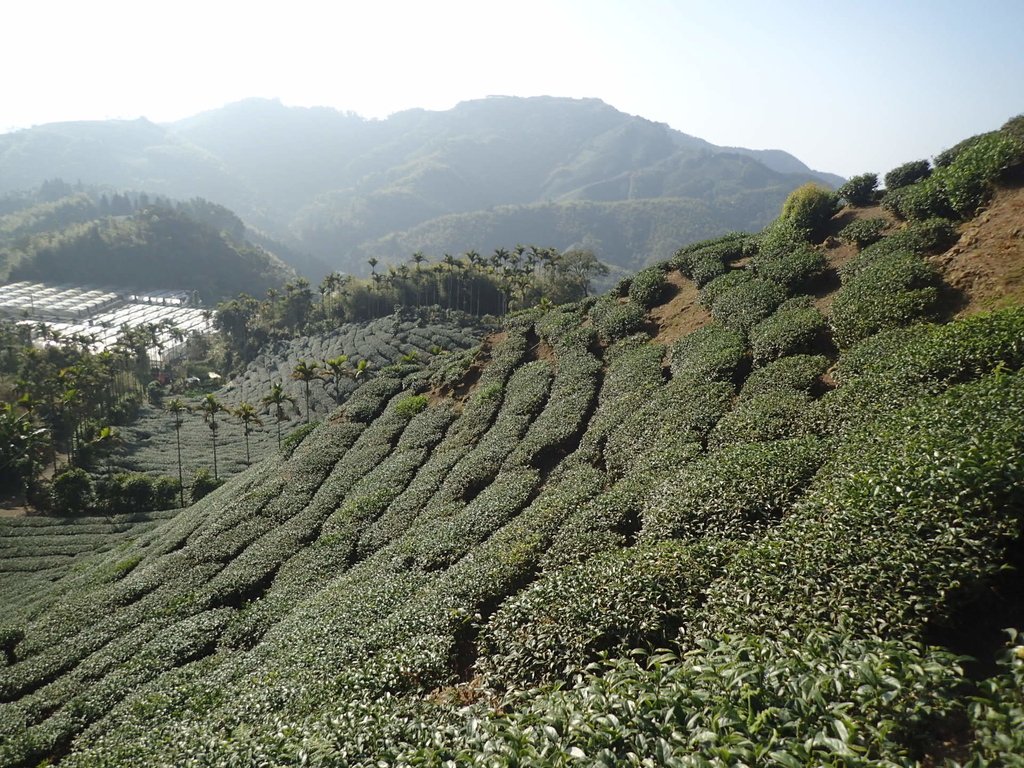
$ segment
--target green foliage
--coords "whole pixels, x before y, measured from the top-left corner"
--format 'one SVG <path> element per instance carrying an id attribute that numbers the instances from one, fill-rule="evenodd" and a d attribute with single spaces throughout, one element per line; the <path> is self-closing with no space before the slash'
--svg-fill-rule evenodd
<path id="1" fill-rule="evenodd" d="M 737 332 L 718 324 L 712 324 L 680 338 L 673 346 L 671 352 L 671 369 L 674 377 L 700 381 L 711 379 L 731 381 L 747 352 L 741 336 Z"/>
<path id="2" fill-rule="evenodd" d="M 783 205 L 780 217 L 806 233 L 806 237 L 813 239 L 821 239 L 832 217 L 838 210 L 836 194 L 811 181 L 791 192 Z"/>
<path id="3" fill-rule="evenodd" d="M 410 418 L 427 408 L 428 402 L 426 395 L 412 395 L 400 401 L 394 406 L 396 413 L 405 418 Z"/>
<path id="4" fill-rule="evenodd" d="M 481 640 L 486 653 L 482 671 L 491 685 L 510 687 L 573 675 L 604 652 L 622 654 L 635 647 L 659 648 L 680 624 L 686 622 L 700 598 L 702 586 L 722 563 L 726 550 L 712 543 L 681 544 L 672 542 L 600 554 L 581 564 L 552 572 L 502 606 L 487 624 Z"/>
<path id="5" fill-rule="evenodd" d="M 701 287 L 727 271 L 729 262 L 741 258 L 752 241 L 751 236 L 740 233 L 730 233 L 718 239 L 698 242 L 680 249 L 676 254 L 671 264 Z"/>
<path id="6" fill-rule="evenodd" d="M 896 189 L 914 184 L 927 178 L 931 173 L 931 166 L 927 160 L 917 160 L 900 165 L 887 173 L 884 178 L 886 189 L 890 192 Z"/>
<path id="7" fill-rule="evenodd" d="M 696 542 L 709 537 L 745 537 L 776 522 L 798 497 L 821 463 L 824 456 L 820 442 L 811 436 L 770 442 L 748 442 L 726 445 L 704 457 L 681 468 L 676 475 L 667 480 L 648 497 L 643 514 L 640 540 L 645 541 L 679 538 Z M 756 421 L 772 407 L 761 408 L 761 403 L 775 395 L 763 395 L 746 403 L 754 403 L 753 407 L 745 407 L 739 419 L 733 419 L 721 434 L 724 443 L 731 439 L 730 431 L 741 438 L 756 438 L 760 426 Z M 777 431 L 770 426 L 764 431 L 782 433 L 792 430 L 790 426 L 776 422 Z"/>
<path id="8" fill-rule="evenodd" d="M 955 388 L 935 398 L 920 398 L 912 407 L 871 420 L 849 434 L 816 479 L 814 486 L 797 508 L 755 545 L 740 553 L 711 593 L 708 608 L 716 626 L 756 632 L 787 626 L 796 618 L 829 626 L 847 620 L 868 631 L 872 626 L 897 636 L 926 622 L 940 627 L 965 606 L 984 600 L 986 587 L 1002 568 L 1007 547 L 1016 546 L 1021 534 L 1021 492 L 1024 469 L 1024 376 L 998 374 Z"/>
<path id="9" fill-rule="evenodd" d="M 871 218 L 855 220 L 841 229 L 838 234 L 838 238 L 843 242 L 855 245 L 862 249 L 873 244 L 881 239 L 884 231 L 888 226 L 888 221 L 880 216 Z"/>
<path id="10" fill-rule="evenodd" d="M 195 474 L 189 488 L 190 494 L 190 498 L 193 503 L 197 502 L 222 485 L 224 481 L 215 479 L 208 469 L 200 468 Z"/>
<path id="11" fill-rule="evenodd" d="M 603 341 L 609 343 L 626 337 L 642 329 L 647 319 L 644 307 L 631 299 L 621 302 L 611 296 L 600 297 L 591 309 L 589 315 L 594 327 Z"/>
<path id="12" fill-rule="evenodd" d="M 854 636 L 845 631 L 800 630 L 790 636 L 775 638 L 754 635 L 704 638 L 683 654 L 665 651 L 608 661 L 566 686 L 514 692 L 489 712 L 478 711 L 468 727 L 464 719 L 451 723 L 440 736 L 425 719 L 405 738 L 415 743 L 426 733 L 435 734 L 428 744 L 397 753 L 396 763 L 422 765 L 441 755 L 464 755 L 483 764 L 532 766 L 619 765 L 830 765 L 912 764 L 942 741 L 943 726 L 962 716 L 959 692 L 966 681 L 957 657 L 913 641 Z M 1013 758 L 1006 744 L 993 745 L 996 760 Z M 998 720 L 986 727 L 995 735 Z M 1007 741 L 1020 743 L 1016 734 Z"/>
<path id="13" fill-rule="evenodd" d="M 894 253 L 879 256 L 853 274 L 844 275 L 843 284 L 833 303 L 830 321 L 836 343 L 841 347 L 847 347 L 859 340 L 885 329 L 933 318 L 938 306 L 937 276 L 934 269 L 919 257 L 909 253 Z"/>
<path id="14" fill-rule="evenodd" d="M 811 352 L 826 328 L 826 320 L 819 310 L 812 305 L 809 297 L 796 297 L 785 302 L 771 315 L 753 327 L 750 332 L 751 351 L 755 364 L 762 365 L 785 356 Z"/>
<path id="15" fill-rule="evenodd" d="M 751 267 L 757 276 L 777 284 L 788 293 L 792 293 L 805 286 L 823 273 L 827 266 L 825 257 L 821 252 L 806 244 L 802 244 L 785 253 L 773 253 L 762 248 L 761 253 L 754 257 L 751 263 Z"/>
<path id="16" fill-rule="evenodd" d="M 993 132 L 975 137 L 936 157 L 936 169 L 928 178 L 911 185 L 894 190 L 887 194 L 883 204 L 901 218 L 916 219 L 953 215 L 962 219 L 970 218 L 991 196 L 994 182 L 1008 169 L 1024 162 L 1024 142 L 1008 133 Z"/>
<path id="17" fill-rule="evenodd" d="M 282 451 L 287 456 L 292 455 L 296 449 L 304 440 L 317 426 L 315 423 L 302 424 L 290 432 L 284 439 L 282 443 Z"/>
<path id="18" fill-rule="evenodd" d="M 638 272 L 632 279 L 628 294 L 630 299 L 647 310 L 660 303 L 666 284 L 664 271 L 660 267 L 654 266 Z"/>
<path id="19" fill-rule="evenodd" d="M 54 477 L 51 489 L 52 503 L 53 507 L 59 514 L 74 515 L 82 514 L 90 508 L 94 501 L 94 488 L 92 479 L 87 472 L 79 468 L 72 468 L 64 471 Z"/>
<path id="20" fill-rule="evenodd" d="M 748 282 L 755 276 L 750 270 L 742 269 L 734 269 L 724 273 L 703 285 L 699 293 L 699 301 L 705 308 L 710 310 L 717 298 L 732 289 Z"/>
<path id="21" fill-rule="evenodd" d="M 841 198 L 846 200 L 849 205 L 856 207 L 861 207 L 870 205 L 874 202 L 878 181 L 877 173 L 865 173 L 851 178 L 836 190 L 836 194 Z"/>
<path id="22" fill-rule="evenodd" d="M 750 280 L 728 288 L 716 296 L 711 306 L 711 313 L 715 320 L 745 337 L 754 326 L 772 314 L 786 300 L 786 291 L 776 283 L 757 277 Z"/>
<path id="23" fill-rule="evenodd" d="M 740 399 L 752 398 L 758 395 L 781 391 L 793 391 L 809 393 L 817 387 L 820 382 L 820 378 L 830 366 L 830 360 L 822 355 L 797 355 L 782 357 L 754 370 L 747 378 L 740 393 Z"/>

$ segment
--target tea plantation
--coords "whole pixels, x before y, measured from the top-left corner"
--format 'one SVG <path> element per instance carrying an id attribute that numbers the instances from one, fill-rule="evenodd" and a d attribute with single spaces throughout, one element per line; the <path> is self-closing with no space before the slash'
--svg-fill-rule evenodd
<path id="1" fill-rule="evenodd" d="M 344 324 L 329 334 L 300 337 L 268 347 L 237 377 L 213 393 L 219 402 L 233 411 L 244 401 L 255 406 L 261 424 L 250 424 L 248 462 L 243 424 L 229 412 L 217 416 L 218 476 L 227 478 L 245 469 L 251 463 L 277 451 L 277 418 L 273 408 L 262 401 L 278 383 L 293 402 L 284 403 L 280 427 L 284 436 L 305 425 L 305 396 L 303 383 L 291 376 L 300 361 L 320 366 L 310 386 L 310 418 L 323 418 L 355 390 L 360 379 L 404 360 L 425 363 L 440 355 L 443 361 L 457 359 L 461 353 L 480 343 L 484 326 L 409 313 L 368 322 Z M 175 417 L 160 406 L 144 405 L 137 421 L 123 429 L 123 441 L 113 450 L 109 465 L 114 471 L 141 472 L 156 476 L 177 477 Z M 212 471 L 211 429 L 200 412 L 183 415 L 180 430 L 183 470 L 186 482 L 199 470 Z M 361 361 L 368 361 L 363 376 L 328 376 L 323 364 L 345 355 L 347 371 L 354 372 Z M 195 412 L 202 398 L 198 395 L 183 400 Z"/>
<path id="2" fill-rule="evenodd" d="M 691 246 L 608 295 L 573 305 L 523 311 L 463 358 L 378 368 L 289 452 L 271 454 L 189 508 L 139 517 L 1 522 L 0 765 L 125 766 L 541 766 L 762 766 L 1024 765 L 1024 637 L 1024 495 L 1024 307 L 954 318 L 947 285 L 927 255 L 945 248 L 934 222 L 916 215 L 928 200 L 945 193 L 948 236 L 972 199 L 949 188 L 977 164 L 917 181 L 928 189 L 897 197 L 908 214 L 839 269 L 794 211 L 759 235 L 738 235 Z M 650 312 L 692 281 L 710 321 L 664 345 Z M 982 198 L 1004 166 L 973 183 Z"/>

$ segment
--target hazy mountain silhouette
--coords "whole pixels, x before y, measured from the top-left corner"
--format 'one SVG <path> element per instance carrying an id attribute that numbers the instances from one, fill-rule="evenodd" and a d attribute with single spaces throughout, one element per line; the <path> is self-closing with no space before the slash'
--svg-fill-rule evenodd
<path id="1" fill-rule="evenodd" d="M 562 247 L 587 239 L 604 259 L 628 268 L 662 257 L 683 243 L 731 229 L 758 229 L 775 216 L 788 191 L 810 179 L 835 186 L 841 177 L 813 171 L 786 151 L 719 147 L 666 126 L 621 112 L 597 99 L 495 97 L 462 103 L 447 111 L 408 110 L 378 121 L 326 108 L 289 108 L 274 100 L 249 99 L 163 126 L 146 120 L 60 123 L 40 126 L 0 136 L 0 192 L 31 188 L 52 177 L 186 198 L 198 196 L 229 206 L 251 225 L 339 270 L 361 271 L 369 254 L 391 261 L 406 258 L 412 250 L 483 249 L 514 240 Z M 609 238 L 608 220 L 624 227 Z M 298 267 L 312 273 L 320 268 L 311 261 Z"/>

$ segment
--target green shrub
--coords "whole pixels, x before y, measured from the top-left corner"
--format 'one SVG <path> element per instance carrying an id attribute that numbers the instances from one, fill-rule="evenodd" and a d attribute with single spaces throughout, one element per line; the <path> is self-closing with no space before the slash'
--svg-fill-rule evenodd
<path id="1" fill-rule="evenodd" d="M 608 295 L 600 298 L 591 309 L 589 315 L 594 328 L 605 343 L 610 343 L 628 336 L 642 329 L 646 322 L 646 312 L 642 306 L 631 300 L 622 303 L 613 296 Z"/>
<path id="2" fill-rule="evenodd" d="M 290 457 L 302 442 L 316 427 L 317 423 L 303 424 L 290 432 L 285 437 L 282 442 L 282 452 L 286 457 Z"/>
<path id="3" fill-rule="evenodd" d="M 606 652 L 622 654 L 635 647 L 657 648 L 672 638 L 677 627 L 688 619 L 701 600 L 703 587 L 721 566 L 727 549 L 712 543 L 683 544 L 671 542 L 598 554 L 588 561 L 550 573 L 502 605 L 481 633 L 481 644 L 485 651 L 479 664 L 490 685 L 510 687 L 570 676 Z"/>
<path id="4" fill-rule="evenodd" d="M 751 328 L 772 313 L 786 298 L 785 290 L 775 283 L 756 277 L 751 280 L 723 291 L 715 299 L 711 307 L 711 314 L 717 321 L 741 334 L 745 337 Z"/>
<path id="5" fill-rule="evenodd" d="M 995 374 L 931 398 L 919 398 L 911 408 L 881 414 L 848 435 L 816 477 L 813 488 L 781 523 L 731 561 L 723 577 L 711 589 L 707 607 L 715 628 L 759 633 L 793 626 L 794 618 L 831 627 L 842 623 L 867 629 L 876 627 L 894 635 L 940 627 L 973 602 L 981 601 L 1005 566 L 1007 553 L 1020 547 L 1024 508 L 1024 376 Z"/>
<path id="6" fill-rule="evenodd" d="M 807 393 L 781 389 L 756 395 L 741 400 L 721 418 L 709 438 L 709 449 L 720 449 L 733 444 L 771 441 L 800 436 L 807 431 L 804 417 L 807 412 L 810 399 Z"/>
<path id="7" fill-rule="evenodd" d="M 674 377 L 693 379 L 700 381 L 711 380 L 730 381 L 747 353 L 741 336 L 734 331 L 719 324 L 712 324 L 680 338 L 673 346 L 671 352 L 671 370 Z"/>
<path id="8" fill-rule="evenodd" d="M 879 258 L 902 253 L 921 255 L 943 251 L 956 240 L 958 233 L 952 222 L 944 218 L 931 218 L 926 220 L 908 222 L 902 229 L 887 236 L 867 247 L 841 269 L 841 273 L 844 280 L 856 274 Z"/>
<path id="9" fill-rule="evenodd" d="M 924 219 L 934 217 L 949 217 L 953 211 L 949 200 L 941 184 L 933 182 L 933 176 L 923 181 L 887 192 L 882 201 L 882 207 L 901 219 Z"/>
<path id="10" fill-rule="evenodd" d="M 638 272 L 633 278 L 629 288 L 628 295 L 630 299 L 646 309 L 653 307 L 659 303 L 664 292 L 666 284 L 665 275 L 661 267 L 653 266 Z"/>
<path id="11" fill-rule="evenodd" d="M 411 418 L 426 409 L 428 405 L 428 400 L 426 395 L 413 395 L 403 399 L 395 404 L 394 409 L 396 414 L 404 418 Z"/>
<path id="12" fill-rule="evenodd" d="M 818 241 L 824 234 L 832 217 L 838 210 L 836 194 L 810 181 L 790 193 L 783 205 L 781 218 L 788 221 L 801 230 L 805 231 L 808 237 Z"/>
<path id="13" fill-rule="evenodd" d="M 54 477 L 51 489 L 52 504 L 54 509 L 58 514 L 78 515 L 85 513 L 94 503 L 94 484 L 89 474 L 80 468 L 72 468 L 64 471 Z"/>
<path id="14" fill-rule="evenodd" d="M 852 274 L 844 274 L 843 285 L 837 293 L 831 309 L 830 321 L 836 343 L 841 347 L 848 347 L 857 341 L 885 329 L 934 318 L 938 307 L 938 276 L 932 267 L 916 255 L 906 252 L 881 255 Z"/>
<path id="15" fill-rule="evenodd" d="M 950 165 L 932 176 L 940 180 L 953 210 L 962 218 L 969 218 L 983 205 L 987 202 L 992 190 L 992 183 L 1007 169 L 1024 161 L 1024 143 L 1012 136 L 1000 132 L 983 136 L 960 152 Z"/>
<path id="16" fill-rule="evenodd" d="M 719 296 L 735 287 L 748 282 L 755 276 L 751 271 L 744 269 L 735 269 L 726 272 L 705 284 L 699 292 L 699 301 L 706 309 L 710 309 Z"/>
<path id="17" fill-rule="evenodd" d="M 156 479 L 153 484 L 153 509 L 159 510 L 172 508 L 178 506 L 180 485 L 177 478 L 166 476 L 161 476 Z"/>
<path id="18" fill-rule="evenodd" d="M 888 221 L 881 217 L 868 218 L 856 220 L 845 226 L 838 234 L 838 238 L 845 243 L 852 244 L 862 249 L 873 244 L 881 239 L 884 231 L 888 226 Z"/>
<path id="19" fill-rule="evenodd" d="M 713 537 L 743 538 L 781 518 L 796 500 L 821 463 L 824 453 L 818 438 L 806 436 L 781 441 L 731 444 L 681 468 L 678 473 L 652 492 L 646 502 L 639 539 L 646 542 L 673 538 L 698 541 Z"/>
<path id="20" fill-rule="evenodd" d="M 1001 133 L 1008 135 L 1020 141 L 1024 142 L 1024 114 L 1009 119 L 1000 129 Z"/>
<path id="21" fill-rule="evenodd" d="M 871 205 L 874 201 L 878 182 L 877 173 L 866 173 L 851 178 L 836 190 L 839 197 L 845 199 L 850 206 L 858 207 Z"/>
<path id="22" fill-rule="evenodd" d="M 700 287 L 727 271 L 729 263 L 745 255 L 755 238 L 741 233 L 732 233 L 717 239 L 695 243 L 679 250 L 671 262 L 672 266 L 678 269 Z"/>
<path id="23" fill-rule="evenodd" d="M 934 164 L 936 169 L 948 167 L 954 163 L 964 151 L 974 146 L 987 137 L 993 136 L 997 133 L 993 131 L 965 138 L 953 146 L 943 151 L 934 157 Z"/>
<path id="24" fill-rule="evenodd" d="M 740 398 L 744 399 L 776 391 L 787 391 L 810 392 L 819 384 L 820 378 L 830 366 L 829 358 L 821 355 L 793 355 L 780 358 L 760 368 L 754 370 L 747 378 L 740 393 Z"/>
<path id="25" fill-rule="evenodd" d="M 819 310 L 812 306 L 809 297 L 797 297 L 784 303 L 770 316 L 752 328 L 750 334 L 751 351 L 755 364 L 762 365 L 782 357 L 811 351 L 819 338 L 826 328 L 826 320 Z"/>
<path id="26" fill-rule="evenodd" d="M 789 294 L 821 275 L 828 265 L 823 254 L 806 243 L 783 254 L 768 254 L 763 252 L 752 259 L 751 268 L 757 276 L 768 280 L 780 286 Z"/>
<path id="27" fill-rule="evenodd" d="M 884 180 L 887 192 L 916 183 L 927 178 L 931 173 L 931 168 L 928 160 L 919 160 L 906 163 L 891 170 L 885 175 Z"/>
<path id="28" fill-rule="evenodd" d="M 769 256 L 782 255 L 807 244 L 807 232 L 799 228 L 790 220 L 779 218 L 767 226 L 758 237 L 756 251 L 751 256 L 765 255 Z"/>
<path id="29" fill-rule="evenodd" d="M 154 509 L 154 482 L 149 476 L 139 473 L 119 473 L 111 477 L 102 479 L 96 483 L 96 493 L 99 502 L 107 512 L 117 514 L 142 512 Z"/>
<path id="30" fill-rule="evenodd" d="M 203 498 L 220 486 L 224 481 L 220 479 L 215 479 L 208 469 L 201 468 L 194 475 L 190 488 L 190 497 L 192 504 Z"/>
<path id="31" fill-rule="evenodd" d="M 1024 142 L 1007 133 L 993 132 L 971 138 L 936 158 L 937 169 L 930 177 L 913 185 L 894 190 L 887 195 L 882 204 L 901 218 L 916 219 L 954 215 L 962 219 L 971 217 L 991 196 L 994 182 L 1008 169 L 1024 162 Z"/>

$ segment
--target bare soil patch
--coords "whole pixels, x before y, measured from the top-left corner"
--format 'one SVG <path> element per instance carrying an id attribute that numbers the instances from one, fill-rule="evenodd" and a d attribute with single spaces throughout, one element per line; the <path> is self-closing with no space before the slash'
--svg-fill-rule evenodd
<path id="1" fill-rule="evenodd" d="M 666 274 L 667 291 L 672 291 L 670 300 L 650 310 L 651 323 L 655 326 L 654 342 L 668 345 L 682 337 L 709 324 L 712 320 L 710 313 L 699 304 L 697 285 L 677 271 L 672 271 Z"/>
<path id="2" fill-rule="evenodd" d="M 965 304 L 959 309 L 958 317 L 1024 303 L 1024 186 L 1017 185 L 998 190 L 988 207 L 976 217 L 962 226 L 960 240 L 944 253 L 929 258 L 941 273 L 945 282 L 961 294 Z"/>

